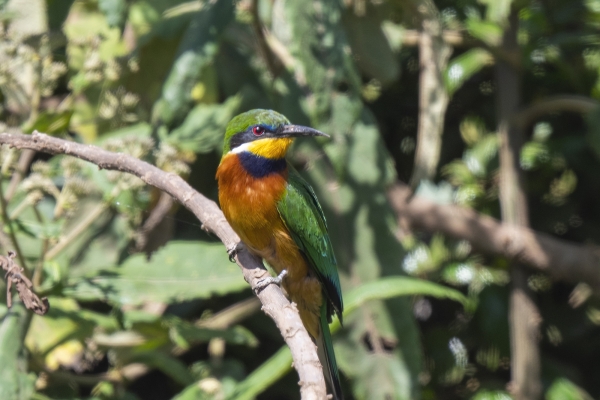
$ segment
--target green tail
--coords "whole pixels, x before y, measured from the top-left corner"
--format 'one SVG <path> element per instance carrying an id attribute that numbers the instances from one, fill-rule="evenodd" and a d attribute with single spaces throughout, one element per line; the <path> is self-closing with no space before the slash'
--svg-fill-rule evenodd
<path id="1" fill-rule="evenodd" d="M 327 305 L 324 301 L 320 311 L 320 331 L 319 336 L 316 340 L 318 356 L 323 368 L 325 377 L 327 384 L 333 395 L 333 400 L 343 400 L 343 396 L 340 383 L 338 368 L 333 347 L 332 339 L 329 328 Z"/>

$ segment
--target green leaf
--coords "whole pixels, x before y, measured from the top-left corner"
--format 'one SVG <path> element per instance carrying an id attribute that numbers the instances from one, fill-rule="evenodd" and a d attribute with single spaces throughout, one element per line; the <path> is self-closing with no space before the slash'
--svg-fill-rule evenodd
<path id="1" fill-rule="evenodd" d="M 103 324 L 116 328 L 116 320 L 97 314 L 101 318 L 89 320 L 82 315 L 78 315 L 79 307 L 74 299 L 51 297 L 49 300 L 51 306 L 47 315 L 41 316 L 35 315 L 32 320 L 31 325 L 26 338 L 26 343 L 29 350 L 35 353 L 44 354 L 48 353 L 57 346 L 69 339 L 75 338 L 83 341 L 92 333 L 98 322 L 103 322 Z M 95 313 L 88 311 L 86 317 L 92 317 Z M 106 319 L 112 319 L 112 324 L 107 321 L 105 322 Z"/>
<path id="2" fill-rule="evenodd" d="M 499 46 L 502 40 L 503 30 L 499 24 L 489 21 L 484 21 L 473 15 L 469 15 L 469 17 L 466 21 L 465 24 L 469 34 L 491 46 Z"/>
<path id="3" fill-rule="evenodd" d="M 594 398 L 584 390 L 569 380 L 565 378 L 559 378 L 554 381 L 546 393 L 546 400 L 591 400 Z"/>
<path id="4" fill-rule="evenodd" d="M 548 147 L 546 143 L 542 143 L 534 141 L 531 141 L 524 144 L 521 150 L 520 163 L 521 167 L 525 170 L 529 170 L 540 167 L 542 165 L 550 161 L 550 152 Z"/>
<path id="5" fill-rule="evenodd" d="M 192 375 L 183 362 L 171 356 L 159 351 L 150 351 L 134 355 L 131 360 L 131 362 L 139 362 L 160 370 L 177 382 L 186 386 L 191 384 L 194 380 Z"/>
<path id="6" fill-rule="evenodd" d="M 206 153 L 214 150 L 222 146 L 224 132 L 227 124 L 236 113 L 239 107 L 241 99 L 238 95 L 230 98 L 222 104 L 198 104 L 191 110 L 182 124 L 162 139 L 184 150 L 189 150 L 198 153 Z"/>
<path id="7" fill-rule="evenodd" d="M 513 398 L 508 392 L 499 390 L 480 389 L 470 400 L 513 400 Z"/>
<path id="8" fill-rule="evenodd" d="M 127 4 L 126 0 L 98 0 L 98 6 L 105 16 L 108 23 L 111 27 L 117 26 L 121 27 L 126 17 L 127 11 Z"/>
<path id="9" fill-rule="evenodd" d="M 380 278 L 379 280 L 367 282 L 353 289 L 344 295 L 344 317 L 350 314 L 360 306 L 366 302 L 371 300 L 392 298 L 401 296 L 416 295 L 430 296 L 438 298 L 445 298 L 459 302 L 466 307 L 472 307 L 472 301 L 458 291 L 426 280 L 403 276 L 395 276 Z M 329 328 L 334 332 L 340 327 L 339 320 L 334 320 Z"/>
<path id="10" fill-rule="evenodd" d="M 66 110 L 68 111 L 58 112 L 58 113 L 46 111 L 40 113 L 38 117 L 32 125 L 22 128 L 26 132 L 32 132 L 35 130 L 51 135 L 61 134 L 66 132 L 69 126 L 71 118 L 73 114 L 73 110 Z"/>
<path id="11" fill-rule="evenodd" d="M 185 34 L 179 49 L 178 55 L 163 86 L 161 98 L 155 104 L 151 120 L 169 125 L 176 120 L 184 117 L 190 109 L 192 102 L 192 90 L 197 81 L 204 66 L 212 61 L 217 52 L 218 46 L 218 39 L 225 26 L 234 18 L 234 3 L 230 0 L 220 0 L 206 4 L 191 22 Z"/>
<path id="12" fill-rule="evenodd" d="M 479 0 L 480 3 L 487 5 L 486 19 L 500 24 L 506 27 L 508 17 L 510 13 L 511 7 L 513 0 Z"/>
<path id="13" fill-rule="evenodd" d="M 363 16 L 358 16 L 350 9 L 346 10 L 343 20 L 355 60 L 358 67 L 367 77 L 375 79 L 385 86 L 390 84 L 398 78 L 400 71 L 400 66 L 387 38 L 382 29 L 382 25 L 383 17 L 378 9 L 372 10 L 369 6 L 369 11 Z"/>
<path id="14" fill-rule="evenodd" d="M 23 345 L 23 341 L 29 322 L 31 316 L 20 301 L 17 301 L 2 319 L 0 325 L 0 399 L 7 400 L 29 400 L 34 391 L 35 375 L 27 373 L 27 357 Z"/>
<path id="15" fill-rule="evenodd" d="M 281 378 L 291 370 L 292 366 L 292 357 L 289 347 L 285 346 L 280 349 L 259 367 L 250 374 L 244 381 L 240 382 L 234 395 L 229 398 L 232 400 L 251 400 L 261 393 Z"/>
<path id="16" fill-rule="evenodd" d="M 152 131 L 152 127 L 147 122 L 141 122 L 136 124 L 122 128 L 103 134 L 94 144 L 101 145 L 110 139 L 123 138 L 134 136 L 142 138 L 146 138 L 151 136 Z"/>
<path id="17" fill-rule="evenodd" d="M 207 342 L 215 338 L 220 338 L 231 344 L 244 345 L 254 347 L 259 343 L 253 333 L 241 326 L 236 326 L 229 329 L 217 329 L 201 328 L 181 319 L 172 317 L 166 320 L 166 324 L 169 328 L 169 335 L 172 341 L 182 348 L 187 349 L 194 344 Z"/>
<path id="18" fill-rule="evenodd" d="M 449 95 L 453 94 L 472 76 L 486 66 L 493 63 L 493 57 L 488 51 L 480 48 L 476 48 L 467 51 L 449 62 L 444 75 L 444 82 Z"/>
<path id="19" fill-rule="evenodd" d="M 148 261 L 145 255 L 140 254 L 130 257 L 120 266 L 107 268 L 96 276 L 84 280 L 72 281 L 70 287 L 66 289 L 66 293 L 77 298 L 86 300 L 105 299 L 120 305 L 128 304 L 135 305 L 147 302 L 162 302 L 173 303 L 198 298 L 204 298 L 238 291 L 248 288 L 237 266 L 229 261 L 222 244 L 171 241 Z"/>

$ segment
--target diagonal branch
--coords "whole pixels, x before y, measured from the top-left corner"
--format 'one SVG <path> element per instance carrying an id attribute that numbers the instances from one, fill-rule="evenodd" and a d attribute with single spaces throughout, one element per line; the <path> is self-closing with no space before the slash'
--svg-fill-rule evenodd
<path id="1" fill-rule="evenodd" d="M 258 281 L 266 277 L 268 273 L 262 265 L 261 261 L 253 256 L 240 245 L 240 239 L 227 222 L 217 204 L 195 191 L 190 185 L 177 175 L 165 172 L 154 166 L 126 154 L 110 152 L 95 146 L 75 143 L 36 132 L 31 135 L 0 133 L 0 143 L 21 149 L 30 149 L 51 154 L 67 154 L 90 162 L 102 169 L 116 170 L 133 174 L 149 184 L 169 194 L 192 212 L 208 230 L 218 236 L 228 250 L 237 249 L 235 260 L 241 268 L 245 279 L 254 290 Z M 278 286 L 270 285 L 256 294 L 263 305 L 262 308 L 275 322 L 291 351 L 295 368 L 299 374 L 301 395 L 302 399 L 326 399 L 326 391 L 322 368 L 317 356 L 316 348 L 301 321 L 295 305 L 289 302 Z"/>
<path id="2" fill-rule="evenodd" d="M 470 209 L 454 205 L 440 205 L 420 196 L 413 195 L 408 185 L 398 182 L 387 192 L 390 202 L 397 215 L 413 229 L 418 229 L 429 232 L 439 232 L 455 239 L 466 240 L 478 251 L 485 254 L 505 257 L 549 274 L 556 279 L 574 283 L 582 281 L 588 284 L 596 290 L 600 290 L 600 251 L 596 247 L 567 242 L 547 234 L 534 231 L 529 228 L 510 226 L 488 216 L 480 214 Z"/>

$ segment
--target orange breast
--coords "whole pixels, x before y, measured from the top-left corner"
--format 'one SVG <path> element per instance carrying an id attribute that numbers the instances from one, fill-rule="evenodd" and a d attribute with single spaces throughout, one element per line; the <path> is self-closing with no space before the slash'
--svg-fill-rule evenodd
<path id="1" fill-rule="evenodd" d="M 217 172 L 217 177 L 219 185 L 219 201 L 226 218 L 244 242 L 256 253 L 261 253 L 271 247 L 273 235 L 277 229 L 281 228 L 283 224 L 276 208 L 276 204 L 283 194 L 286 186 L 286 172 L 277 173 L 258 179 L 249 174 L 242 166 L 236 154 L 230 154 L 224 158 Z"/>
<path id="2" fill-rule="evenodd" d="M 276 208 L 278 202 L 284 194 L 287 183 L 287 170 L 258 179 L 249 174 L 242 166 L 236 154 L 229 154 L 223 158 L 216 175 L 219 186 L 219 199 L 222 210 L 227 220 L 251 252 L 265 259 L 277 273 L 285 269 L 289 272 L 282 284 L 291 297 L 298 305 L 301 317 L 313 337 L 318 334 L 318 315 L 322 299 L 321 287 L 317 279 L 311 275 L 309 267 L 282 220 Z"/>

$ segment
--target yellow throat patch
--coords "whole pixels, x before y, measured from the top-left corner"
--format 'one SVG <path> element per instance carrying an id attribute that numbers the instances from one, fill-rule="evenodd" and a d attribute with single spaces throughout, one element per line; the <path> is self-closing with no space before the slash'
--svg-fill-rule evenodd
<path id="1" fill-rule="evenodd" d="M 248 150 L 254 154 L 265 158 L 274 159 L 279 159 L 284 158 L 290 146 L 293 142 L 294 138 L 280 138 L 276 139 L 270 138 L 264 138 L 266 139 L 261 139 L 250 142 L 248 146 Z"/>

